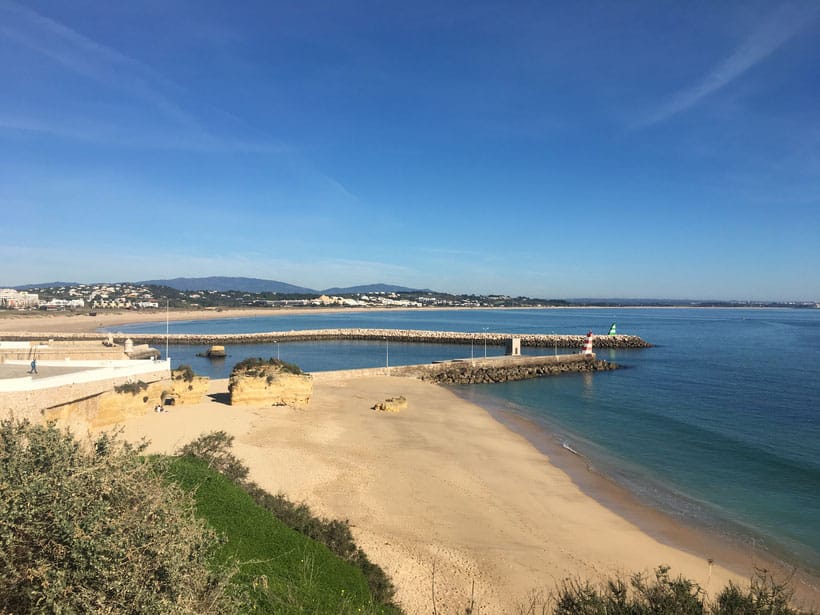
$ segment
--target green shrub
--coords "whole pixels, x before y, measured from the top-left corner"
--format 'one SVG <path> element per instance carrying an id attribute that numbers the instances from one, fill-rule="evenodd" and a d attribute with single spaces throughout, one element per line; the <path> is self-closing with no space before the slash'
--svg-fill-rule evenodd
<path id="1" fill-rule="evenodd" d="M 247 467 L 229 451 L 233 443 L 234 437 L 223 431 L 219 431 L 206 434 L 185 445 L 178 451 L 179 455 L 194 457 L 206 461 L 209 466 L 235 483 L 240 483 L 247 478 L 249 471 Z"/>
<path id="2" fill-rule="evenodd" d="M 764 570 L 758 571 L 746 590 L 731 583 L 720 592 L 714 600 L 710 601 L 701 587 L 696 583 L 682 577 L 670 578 L 668 566 L 661 566 L 656 570 L 654 579 L 648 579 L 642 574 L 633 575 L 628 584 L 621 578 L 610 579 L 604 587 L 595 587 L 587 582 L 567 581 L 559 589 L 555 598 L 554 615 L 774 615 L 802 615 L 800 611 L 789 606 L 792 596 L 788 583 L 779 584 Z"/>
<path id="3" fill-rule="evenodd" d="M 107 434 L 86 443 L 79 443 L 68 430 L 63 431 L 51 424 L 43 426 L 8 419 L 0 422 L 0 612 L 17 613 L 42 612 L 85 613 L 235 613 L 235 602 L 226 591 L 230 575 L 224 567 L 209 571 L 210 558 L 220 543 L 212 530 L 195 517 L 193 497 L 165 480 L 163 463 L 147 463 L 140 455 L 145 445 L 135 447 Z"/>
<path id="4" fill-rule="evenodd" d="M 174 371 L 173 378 L 176 380 L 182 380 L 185 382 L 192 382 L 195 376 L 193 369 L 188 365 L 184 364 L 177 367 Z"/>
<path id="5" fill-rule="evenodd" d="M 148 389 L 148 384 L 140 380 L 136 382 L 128 382 L 114 387 L 115 392 L 120 394 L 129 393 L 135 396 L 143 390 Z"/>

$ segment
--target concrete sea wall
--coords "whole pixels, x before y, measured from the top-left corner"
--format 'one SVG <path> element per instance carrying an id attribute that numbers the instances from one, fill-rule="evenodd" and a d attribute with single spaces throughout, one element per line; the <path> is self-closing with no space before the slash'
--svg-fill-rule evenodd
<path id="1" fill-rule="evenodd" d="M 91 426 L 116 422 L 115 409 L 121 406 L 124 413 L 143 412 L 159 401 L 161 390 L 170 387 L 170 363 L 166 361 L 87 361 L 45 361 L 40 363 L 41 368 L 72 366 L 83 370 L 49 377 L 35 378 L 28 376 L 0 379 L 0 416 L 14 415 L 19 419 L 28 419 L 34 422 L 51 419 L 60 420 L 72 427 L 81 430 Z M 105 396 L 112 393 L 117 386 L 138 381 L 155 386 L 137 395 L 126 394 L 107 401 Z M 6 365 L 19 365 L 22 373 L 27 362 L 11 360 Z M 149 401 L 142 401 L 145 396 L 149 397 Z"/>

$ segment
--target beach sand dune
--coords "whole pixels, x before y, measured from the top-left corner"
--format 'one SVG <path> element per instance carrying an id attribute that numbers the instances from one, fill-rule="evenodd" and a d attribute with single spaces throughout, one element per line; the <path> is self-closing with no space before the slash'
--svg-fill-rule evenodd
<path id="1" fill-rule="evenodd" d="M 694 554 L 663 544 L 585 494 L 529 442 L 492 418 L 484 409 L 463 400 L 445 388 L 412 379 L 383 376 L 339 379 L 318 378 L 310 405 L 297 409 L 282 407 L 259 408 L 233 407 L 211 400 L 199 405 L 177 407 L 168 414 L 148 414 L 125 423 L 125 438 L 149 438 L 152 451 L 169 453 L 205 432 L 222 429 L 235 436 L 234 452 L 251 468 L 250 478 L 272 493 L 283 492 L 293 500 L 305 502 L 322 515 L 350 520 L 357 540 L 373 560 L 388 571 L 398 588 L 397 597 L 408 613 L 432 613 L 434 604 L 440 613 L 463 612 L 473 598 L 481 613 L 510 613 L 535 590 L 549 590 L 566 577 L 599 580 L 606 574 L 652 571 L 661 563 L 715 591 L 731 579 L 744 584 L 752 575 L 752 559 L 722 562 L 722 552 Z M 407 408 L 397 414 L 371 410 L 374 403 L 400 394 L 407 398 Z M 211 382 L 213 393 L 227 390 L 227 380 Z"/>

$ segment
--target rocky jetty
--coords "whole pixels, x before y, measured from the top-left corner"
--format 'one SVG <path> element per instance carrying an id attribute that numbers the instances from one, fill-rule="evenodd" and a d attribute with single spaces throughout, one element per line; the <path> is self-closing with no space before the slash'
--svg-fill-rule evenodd
<path id="1" fill-rule="evenodd" d="M 506 362 L 496 365 L 472 365 L 468 362 L 456 362 L 445 364 L 440 369 L 418 374 L 420 379 L 441 384 L 482 384 L 497 383 L 528 379 L 565 373 L 572 373 L 617 370 L 618 364 L 592 358 L 581 360 L 569 360 L 557 362 L 531 363 Z"/>
<path id="2" fill-rule="evenodd" d="M 586 335 L 552 335 L 491 332 L 459 332 L 414 330 L 346 328 L 348 329 L 329 329 L 210 335 L 198 334 L 170 334 L 167 339 L 174 344 L 200 345 L 255 344 L 262 343 L 337 340 L 354 340 L 452 344 L 485 344 L 502 347 L 512 337 L 520 338 L 523 347 L 547 347 L 580 349 L 586 339 Z M 66 333 L 15 333 L 3 335 L 5 340 L 34 340 L 43 339 L 66 340 L 102 340 L 110 335 L 115 340 L 120 341 L 128 337 L 135 341 L 151 344 L 165 344 L 166 336 L 161 334 L 146 334 Z M 652 346 L 637 335 L 601 335 L 594 337 L 593 347 L 602 349 L 619 348 L 646 348 Z"/>

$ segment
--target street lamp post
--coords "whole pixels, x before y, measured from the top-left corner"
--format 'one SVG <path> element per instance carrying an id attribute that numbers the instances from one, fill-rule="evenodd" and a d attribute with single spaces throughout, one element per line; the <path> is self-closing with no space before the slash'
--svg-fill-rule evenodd
<path id="1" fill-rule="evenodd" d="M 386 367 L 388 374 L 389 372 L 389 339 L 385 337 L 386 347 Z"/>
<path id="2" fill-rule="evenodd" d="M 487 335 L 488 327 L 483 327 L 484 335 L 484 357 L 486 360 L 487 356 Z"/>
<path id="3" fill-rule="evenodd" d="M 277 356 L 277 360 L 280 360 L 280 355 L 278 341 L 276 340 L 274 340 L 274 344 L 276 345 Z"/>

